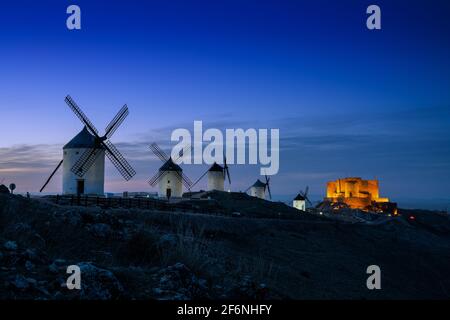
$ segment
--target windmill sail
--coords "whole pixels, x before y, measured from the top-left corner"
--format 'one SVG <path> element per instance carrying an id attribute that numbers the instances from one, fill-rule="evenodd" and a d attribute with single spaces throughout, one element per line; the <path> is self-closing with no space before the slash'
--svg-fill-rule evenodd
<path id="1" fill-rule="evenodd" d="M 92 148 L 90 149 L 86 149 L 71 169 L 72 172 L 80 177 L 81 177 L 88 171 L 99 156 L 101 154 L 101 150 L 96 148 Z"/>
<path id="2" fill-rule="evenodd" d="M 100 137 L 96 128 L 71 97 L 67 96 L 65 100 L 68 105 L 77 116 L 86 126 L 91 133 L 95 138 L 94 146 L 84 152 L 71 169 L 71 171 L 81 177 L 90 169 L 101 153 L 102 148 L 110 160 L 125 180 L 130 180 L 136 173 L 135 171 L 115 146 L 108 140 L 112 135 L 123 122 L 129 113 L 127 105 L 124 105 L 119 111 L 106 128 L 104 136 Z"/>
<path id="3" fill-rule="evenodd" d="M 191 187 L 192 188 L 208 173 L 209 169 L 207 170 L 193 183 Z"/>
<path id="4" fill-rule="evenodd" d="M 86 126 L 91 132 L 93 134 L 98 137 L 98 131 L 92 123 L 78 106 L 72 98 L 68 95 L 67 95 L 65 99 L 65 100 L 68 105 L 76 115 Z"/>
<path id="5" fill-rule="evenodd" d="M 267 175 L 265 175 L 266 182 L 265 184 L 269 194 L 269 198 L 272 199 L 272 197 L 270 187 L 270 178 L 267 177 Z"/>
<path id="6" fill-rule="evenodd" d="M 110 138 L 121 124 L 122 124 L 126 117 L 128 116 L 129 112 L 127 105 L 125 104 L 115 117 L 106 128 L 105 131 L 105 137 Z"/>
<path id="7" fill-rule="evenodd" d="M 186 175 L 181 172 L 177 170 L 161 170 L 161 169 L 148 181 L 151 186 L 155 186 L 166 174 L 169 171 L 174 171 L 180 179 L 183 185 L 189 190 L 191 189 L 193 183 Z M 171 166 L 177 166 L 172 159 L 172 158 L 167 155 L 156 143 L 151 143 L 150 148 L 155 155 L 163 162 L 170 167 Z M 181 151 L 179 155 L 175 160 L 176 161 L 183 156 L 184 153 L 187 148 L 191 148 L 188 146 Z"/>
<path id="8" fill-rule="evenodd" d="M 104 141 L 106 142 L 102 142 L 102 144 L 106 149 L 106 154 L 110 160 L 119 172 L 127 181 L 131 179 L 136 173 L 135 171 L 123 156 L 113 144 L 109 141 Z"/>
<path id="9" fill-rule="evenodd" d="M 91 144 L 77 160 L 70 170 L 79 177 L 83 177 L 85 173 L 89 170 L 102 153 L 102 150 L 105 150 L 106 154 L 121 175 L 127 180 L 131 179 L 136 173 L 131 166 L 113 144 L 108 140 L 123 122 L 129 113 L 127 105 L 124 105 L 119 111 L 106 128 L 104 136 L 100 137 L 97 130 L 94 125 L 71 97 L 67 95 L 64 100 L 70 108 L 85 126 L 86 134 L 92 135 L 93 140 Z M 40 190 L 41 193 L 64 161 L 62 159 Z"/>
<path id="10" fill-rule="evenodd" d="M 226 158 L 225 153 L 224 155 L 224 181 L 225 179 L 225 173 L 228 178 L 229 184 L 231 184 L 231 180 L 230 176 L 229 169 Z"/>

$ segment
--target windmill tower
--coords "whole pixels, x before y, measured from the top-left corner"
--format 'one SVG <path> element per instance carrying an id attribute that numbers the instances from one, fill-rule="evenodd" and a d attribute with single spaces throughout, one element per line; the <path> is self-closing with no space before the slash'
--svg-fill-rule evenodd
<path id="1" fill-rule="evenodd" d="M 216 163 L 215 163 L 209 168 L 208 173 L 207 190 L 209 191 L 216 190 L 220 191 L 224 191 L 224 168 Z"/>
<path id="2" fill-rule="evenodd" d="M 104 195 L 105 149 L 102 145 L 96 147 L 95 136 L 90 134 L 86 126 L 85 126 L 82 131 L 75 136 L 72 140 L 63 147 L 63 158 L 62 167 L 63 173 L 62 177 L 63 185 L 63 194 L 91 194 Z M 97 154 L 91 166 L 86 173 L 81 177 L 71 170 L 80 158 L 80 155 L 93 148 Z"/>
<path id="3" fill-rule="evenodd" d="M 76 104 L 69 95 L 64 100 L 84 125 L 83 130 L 76 135 L 72 140 L 63 147 L 63 158 L 46 181 L 40 191 L 42 192 L 62 164 L 63 166 L 63 194 L 89 194 L 104 195 L 104 175 L 105 153 L 125 180 L 130 180 L 136 173 L 132 167 L 118 150 L 109 140 L 112 135 L 129 114 L 128 108 L 125 104 L 106 128 L 104 136 L 99 136 L 98 131 L 91 122 Z"/>
<path id="4" fill-rule="evenodd" d="M 306 211 L 306 199 L 300 193 L 294 198 L 293 203 L 293 207 L 297 209 L 302 211 Z"/>
<path id="5" fill-rule="evenodd" d="M 270 199 L 273 197 L 271 197 L 270 184 L 270 178 L 268 178 L 266 174 L 265 177 L 266 182 L 264 183 L 258 179 L 253 185 L 249 187 L 246 191 L 250 190 L 250 195 L 261 199 L 265 199 L 265 194 L 266 190 L 268 191 Z"/>
<path id="6" fill-rule="evenodd" d="M 224 156 L 224 165 L 223 167 L 215 162 L 209 169 L 205 172 L 192 184 L 191 189 L 208 173 L 207 190 L 210 191 L 216 190 L 219 191 L 224 191 L 224 183 L 227 177 L 230 185 L 231 181 L 229 170 L 229 168 L 227 164 L 225 154 Z"/>
<path id="7" fill-rule="evenodd" d="M 183 183 L 187 189 L 191 188 L 192 183 L 188 177 L 183 174 L 182 168 L 178 165 L 155 143 L 150 145 L 150 148 L 153 152 L 160 160 L 164 162 L 155 175 L 148 181 L 151 186 L 155 186 L 158 182 L 158 196 L 162 198 L 166 198 L 170 200 L 170 197 L 181 198 L 183 193 Z M 175 161 L 179 159 L 178 157 Z"/>
<path id="8" fill-rule="evenodd" d="M 306 211 L 306 203 L 307 201 L 310 205 L 312 204 L 308 197 L 308 195 L 309 187 L 307 186 L 305 190 L 306 191 L 300 191 L 298 195 L 294 198 L 293 203 L 293 207 L 297 209 L 302 211 Z"/>
<path id="9" fill-rule="evenodd" d="M 158 195 L 161 197 L 166 197 L 168 198 L 173 197 L 178 198 L 182 197 L 182 176 L 181 178 L 182 171 L 181 167 L 174 163 L 171 157 L 159 168 L 159 171 L 162 175 L 159 180 L 158 185 L 158 190 L 159 188 Z"/>
<path id="10" fill-rule="evenodd" d="M 265 199 L 265 194 L 266 184 L 262 182 L 258 179 L 250 188 L 250 195 L 261 199 Z"/>

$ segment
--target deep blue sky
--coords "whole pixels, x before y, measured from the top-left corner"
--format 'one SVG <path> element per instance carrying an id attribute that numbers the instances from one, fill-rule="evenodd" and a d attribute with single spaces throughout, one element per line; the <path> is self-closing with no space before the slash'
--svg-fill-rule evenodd
<path id="1" fill-rule="evenodd" d="M 81 129 L 80 124 L 62 100 L 69 93 L 100 129 L 104 127 L 125 102 L 129 105 L 131 114 L 112 139 L 139 173 L 132 182 L 125 184 L 110 166 L 107 171 L 107 189 L 113 191 L 149 189 L 146 181 L 159 166 L 146 147 L 150 141 L 169 142 L 171 129 L 181 127 L 192 128 L 193 120 L 203 120 L 205 127 L 281 128 L 281 162 L 279 175 L 273 177 L 273 193 L 287 198 L 308 184 L 316 198 L 323 197 L 326 181 L 349 175 L 380 179 L 381 193 L 406 206 L 415 198 L 421 207 L 450 197 L 450 38 L 450 1 L 260 1 L 184 1 L 18 1 L 0 4 L 0 112 L 2 133 L 0 140 L 0 180 L 16 181 L 19 191 L 37 191 L 61 155 L 61 147 Z M 257 178 L 258 166 L 233 168 L 233 189 L 244 189 Z M 382 31 L 370 31 L 365 28 L 366 7 L 377 3 L 382 9 Z M 66 7 L 71 4 L 80 5 L 82 12 L 82 31 L 66 30 Z M 206 167 L 185 167 L 186 174 L 194 180 Z M 48 191 L 59 191 L 61 179 L 58 175 Z"/>

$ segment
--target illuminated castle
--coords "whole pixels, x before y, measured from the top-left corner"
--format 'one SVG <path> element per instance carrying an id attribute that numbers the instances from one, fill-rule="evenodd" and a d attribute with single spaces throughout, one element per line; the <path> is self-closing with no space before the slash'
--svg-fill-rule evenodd
<path id="1" fill-rule="evenodd" d="M 392 211 L 392 207 L 393 203 L 390 203 L 388 198 L 380 197 L 379 194 L 379 189 L 378 180 L 364 180 L 359 177 L 349 177 L 332 181 L 327 183 L 327 195 L 325 201 L 336 203 L 343 203 L 353 209 L 372 210 L 377 207 L 381 211 Z"/>

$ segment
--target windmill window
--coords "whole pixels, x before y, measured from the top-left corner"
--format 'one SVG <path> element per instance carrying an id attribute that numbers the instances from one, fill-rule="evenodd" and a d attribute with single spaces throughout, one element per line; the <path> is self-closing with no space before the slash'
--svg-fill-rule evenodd
<path id="1" fill-rule="evenodd" d="M 76 155 L 80 154 L 79 153 L 79 151 L 76 151 Z"/>
<path id="2" fill-rule="evenodd" d="M 170 180 L 169 179 L 167 183 L 170 184 Z"/>

